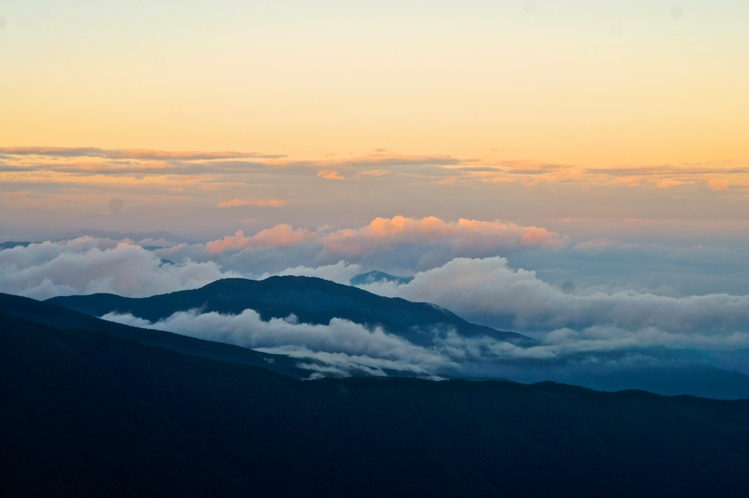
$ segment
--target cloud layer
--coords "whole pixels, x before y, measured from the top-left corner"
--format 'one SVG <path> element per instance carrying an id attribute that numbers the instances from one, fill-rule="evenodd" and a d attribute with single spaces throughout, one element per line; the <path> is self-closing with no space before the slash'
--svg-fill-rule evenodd
<path id="1" fill-rule="evenodd" d="M 657 364 L 665 359 L 662 348 L 735 349 L 749 346 L 749 333 L 737 333 L 725 336 L 696 333 L 669 333 L 650 326 L 634 331 L 608 326 L 596 326 L 577 331 L 565 328 L 552 331 L 536 346 L 522 347 L 488 337 L 465 338 L 452 331 L 434 334 L 434 344 L 429 347 L 418 346 L 378 328 L 370 329 L 350 321 L 334 318 L 326 325 L 300 324 L 294 315 L 281 319 L 262 320 L 257 312 L 248 309 L 237 315 L 224 315 L 194 310 L 175 314 L 154 324 L 129 314 L 108 313 L 103 319 L 138 327 L 159 329 L 203 339 L 233 344 L 270 353 L 287 355 L 300 359 L 299 366 L 321 375 L 348 376 L 354 374 L 385 376 L 389 370 L 436 378 L 443 375 L 459 375 L 468 372 L 479 375 L 496 375 L 500 372 L 522 375 L 524 369 L 557 368 L 562 365 L 599 364 L 609 368 Z M 687 355 L 680 359 L 677 354 L 676 361 L 694 360 Z"/>
<path id="2" fill-rule="evenodd" d="M 468 320 L 498 328 L 528 332 L 548 332 L 560 329 L 584 330 L 593 327 L 609 327 L 622 330 L 635 331 L 652 328 L 673 333 L 695 334 L 699 333 L 731 335 L 736 332 L 749 332 L 749 296 L 736 296 L 721 294 L 681 297 L 670 297 L 630 291 L 608 292 L 587 292 L 583 289 L 575 293 L 566 292 L 539 279 L 534 271 L 510 268 L 506 259 L 499 257 L 481 259 L 455 258 L 443 266 L 418 273 L 410 283 L 398 285 L 392 282 L 378 283 L 362 286 L 367 290 L 383 295 L 433 303 L 447 308 Z"/>
<path id="3" fill-rule="evenodd" d="M 383 214 L 392 221 L 396 214 L 406 214 L 420 221 L 433 214 L 443 219 L 494 220 L 500 212 L 504 219 L 525 220 L 524 225 L 550 227 L 554 219 L 607 219 L 621 223 L 625 218 L 688 221 L 690 230 L 704 234 L 703 221 L 746 219 L 749 209 L 745 194 L 749 185 L 749 171 L 744 165 L 726 162 L 662 165 L 586 166 L 504 158 L 493 152 L 470 158 L 436 155 L 406 155 L 382 150 L 360 155 L 349 154 L 305 160 L 252 152 L 36 147 L 0 147 L 0 222 L 7 237 L 37 238 L 58 230 L 75 231 L 84 226 L 97 228 L 155 230 L 165 227 L 204 240 L 232 233 L 252 222 L 255 231 L 291 221 L 299 228 L 312 228 L 327 224 L 357 228 Z M 584 223 L 585 239 L 617 238 L 622 234 L 604 235 L 596 223 Z M 111 199 L 122 199 L 124 207 L 116 212 L 108 207 Z"/>
<path id="4" fill-rule="evenodd" d="M 462 219 L 456 222 L 447 222 L 433 216 L 419 219 L 396 216 L 392 218 L 377 218 L 367 225 L 359 228 L 334 230 L 328 227 L 313 230 L 296 228 L 283 223 L 247 237 L 242 231 L 206 244 L 205 250 L 231 268 L 245 265 L 265 248 L 282 249 L 285 264 L 309 265 L 311 261 L 319 265 L 333 264 L 341 260 L 372 266 L 411 272 L 441 265 L 456 257 L 483 257 L 529 248 L 560 248 L 566 244 L 566 238 L 540 227 L 529 227 L 498 221 L 491 222 Z"/>
<path id="5" fill-rule="evenodd" d="M 60 295 L 85 294 L 103 292 L 135 297 L 142 297 L 184 289 L 197 288 L 218 279 L 235 276 L 239 274 L 222 271 L 218 264 L 210 261 L 202 262 L 183 261 L 178 266 L 131 242 L 89 237 L 81 237 L 73 240 L 56 243 L 48 242 L 17 247 L 0 251 L 0 292 L 22 295 L 39 299 L 44 299 Z"/>
<path id="6" fill-rule="evenodd" d="M 130 239 L 116 240 L 106 237 L 80 237 L 55 243 L 37 243 L 0 251 L 0 291 L 40 298 L 79 293 L 110 292 L 128 296 L 143 296 L 200 286 L 217 279 L 232 276 L 256 277 L 294 272 L 319 276 L 346 284 L 357 273 L 382 266 L 410 273 L 444 264 L 457 256 L 486 256 L 523 248 L 543 247 L 552 248 L 563 246 L 566 241 L 557 234 L 538 227 L 525 227 L 510 223 L 464 220 L 449 222 L 433 217 L 418 219 L 397 216 L 390 219 L 378 218 L 364 227 L 334 230 L 330 226 L 311 230 L 282 223 L 248 236 L 242 232 L 203 244 L 171 244 L 165 240 L 144 239 L 138 243 Z M 117 200 L 112 212 L 122 210 L 123 201 Z"/>
<path id="7" fill-rule="evenodd" d="M 198 287 L 225 277 L 264 278 L 271 275 L 296 275 L 315 276 L 345 284 L 358 274 L 375 268 L 387 271 L 406 269 L 414 278 L 407 283 L 379 282 L 361 286 L 380 295 L 437 304 L 473 322 L 532 335 L 541 343 L 528 349 L 485 337 L 466 339 L 452 332 L 436 336 L 434 348 L 421 348 L 383 331 L 336 319 L 325 325 L 300 324 L 291 319 L 262 322 L 253 310 L 232 317 L 213 314 L 179 313 L 155 325 L 134 317 L 109 315 L 108 319 L 147 326 L 315 360 L 307 366 L 343 374 L 360 371 L 379 376 L 389 369 L 424 375 L 450 374 L 480 365 L 483 370 L 508 362 L 538 361 L 549 362 L 614 355 L 627 351 L 645 352 L 651 348 L 733 350 L 749 347 L 749 295 L 712 294 L 672 297 L 645 292 L 615 291 L 549 284 L 532 271 L 513 268 L 498 254 L 519 247 L 545 247 L 552 250 L 566 243 L 564 238 L 541 228 L 525 227 L 509 223 L 469 221 L 448 222 L 432 217 L 420 219 L 398 217 L 377 219 L 360 228 L 342 229 L 323 227 L 314 230 L 278 225 L 249 236 L 240 233 L 204 244 L 122 240 L 86 236 L 55 243 L 48 242 L 0 250 L 0 291 L 43 299 L 60 295 L 106 292 L 139 297 Z"/>
<path id="8" fill-rule="evenodd" d="M 416 346 L 403 339 L 386 333 L 380 328 L 369 329 L 349 321 L 335 318 L 327 325 L 315 325 L 298 322 L 293 315 L 285 319 L 273 319 L 263 322 L 258 313 L 252 310 L 246 310 L 238 315 L 222 315 L 217 313 L 179 312 L 154 324 L 128 314 L 107 314 L 101 318 L 134 326 L 160 329 L 209 340 L 228 343 L 269 352 L 286 354 L 300 358 L 316 359 L 325 363 L 325 368 L 306 363 L 307 367 L 319 371 L 347 376 L 351 371 L 362 371 L 371 375 L 385 375 L 387 369 L 426 375 L 458 366 L 447 357 L 437 352 Z"/>

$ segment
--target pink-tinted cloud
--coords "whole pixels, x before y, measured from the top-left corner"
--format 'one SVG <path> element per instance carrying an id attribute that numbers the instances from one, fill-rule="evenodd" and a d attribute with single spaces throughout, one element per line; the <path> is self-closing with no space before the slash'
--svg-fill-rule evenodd
<path id="1" fill-rule="evenodd" d="M 377 218 L 364 227 L 331 231 L 328 226 L 314 231 L 303 229 L 296 229 L 286 224 L 278 225 L 247 237 L 241 230 L 234 235 L 210 242 L 206 246 L 207 252 L 214 254 L 230 251 L 238 251 L 250 247 L 288 247 L 302 245 L 314 246 L 333 258 L 352 259 L 409 247 L 418 252 L 426 245 L 440 246 L 446 256 L 485 254 L 493 254 L 523 247 L 560 247 L 566 245 L 566 238 L 540 227 L 527 227 L 499 221 L 490 222 L 462 219 L 457 222 L 448 222 L 432 216 L 420 219 L 397 216 L 390 218 Z"/>
<path id="2" fill-rule="evenodd" d="M 316 234 L 306 229 L 294 229 L 291 225 L 285 224 L 281 224 L 268 229 L 263 230 L 253 236 L 245 236 L 243 231 L 238 231 L 232 236 L 227 236 L 222 239 L 210 242 L 206 244 L 206 249 L 208 253 L 216 254 L 231 250 L 237 251 L 249 247 L 285 247 L 298 245 L 304 242 L 315 238 Z"/>
<path id="3" fill-rule="evenodd" d="M 321 171 L 319 172 L 318 172 L 317 176 L 321 178 L 333 180 L 345 180 L 345 176 L 344 178 L 338 171 Z"/>
<path id="4" fill-rule="evenodd" d="M 666 188 L 674 186 L 678 186 L 683 184 L 686 183 L 692 183 L 690 182 L 686 182 L 674 179 L 675 178 L 665 178 L 658 182 L 657 187 L 660 188 Z"/>
<path id="5" fill-rule="evenodd" d="M 448 242 L 458 251 L 467 249 L 480 250 L 495 248 L 530 247 L 536 246 L 557 247 L 564 245 L 564 240 L 558 234 L 539 227 L 524 227 L 511 223 L 504 223 L 499 221 L 489 222 L 461 219 L 457 222 L 447 222 L 435 217 L 428 217 L 421 219 L 406 218 L 402 216 L 396 216 L 391 219 L 377 218 L 368 225 L 358 229 L 339 230 L 326 236 L 323 241 L 330 249 L 345 254 L 365 254 L 388 250 L 402 243 L 423 243 Z"/>
<path id="6" fill-rule="evenodd" d="M 729 190 L 729 182 L 722 179 L 715 178 L 708 180 L 709 189 L 716 190 Z"/>
<path id="7" fill-rule="evenodd" d="M 216 206 L 218 208 L 229 208 L 246 206 L 251 204 L 251 202 L 247 200 L 237 199 L 233 199 L 231 200 L 227 200 L 219 202 Z"/>

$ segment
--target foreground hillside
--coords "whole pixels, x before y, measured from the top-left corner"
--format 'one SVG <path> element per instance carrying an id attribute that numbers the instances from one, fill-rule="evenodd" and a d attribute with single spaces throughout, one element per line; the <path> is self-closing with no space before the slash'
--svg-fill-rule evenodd
<path id="1" fill-rule="evenodd" d="M 65 329 L 77 329 L 103 333 L 123 339 L 132 340 L 144 345 L 161 347 L 189 355 L 243 365 L 260 366 L 293 378 L 309 377 L 310 368 L 299 368 L 299 361 L 285 356 L 258 352 L 238 346 L 194 338 L 163 331 L 138 328 L 111 322 L 51 304 L 24 297 L 0 293 L 0 311 L 35 324 Z"/>
<path id="2" fill-rule="evenodd" d="M 602 393 L 555 384 L 522 385 L 508 382 L 424 381 L 413 379 L 359 378 L 302 382 L 258 368 L 191 356 L 93 331 L 61 330 L 0 314 L 0 428 L 4 443 L 0 447 L 5 491 L 24 496 L 161 496 L 168 494 L 193 496 L 745 496 L 749 486 L 749 401 L 716 401 L 687 397 L 668 398 L 641 392 Z"/>

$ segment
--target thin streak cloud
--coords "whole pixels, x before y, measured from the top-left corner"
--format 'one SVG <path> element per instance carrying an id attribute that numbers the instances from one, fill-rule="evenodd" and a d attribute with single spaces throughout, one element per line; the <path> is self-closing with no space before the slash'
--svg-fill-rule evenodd
<path id="1" fill-rule="evenodd" d="M 259 200 L 235 199 L 223 201 L 216 205 L 216 208 L 231 208 L 247 206 L 271 207 L 275 208 L 282 207 L 287 203 L 285 201 L 277 199 Z"/>
<path id="2" fill-rule="evenodd" d="M 249 152 L 218 151 L 214 152 L 196 151 L 170 151 L 143 149 L 106 149 L 91 147 L 54 147 L 30 146 L 28 147 L 0 147 L 0 154 L 23 156 L 59 157 L 70 158 L 93 157 L 111 159 L 165 160 L 175 159 L 191 161 L 198 160 L 211 160 L 245 158 L 278 159 L 285 156 L 279 155 L 269 155 Z"/>

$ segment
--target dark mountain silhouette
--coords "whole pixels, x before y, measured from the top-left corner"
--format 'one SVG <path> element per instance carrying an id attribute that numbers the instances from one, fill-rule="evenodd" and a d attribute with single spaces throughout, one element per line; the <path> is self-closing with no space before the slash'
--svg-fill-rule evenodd
<path id="1" fill-rule="evenodd" d="M 671 398 L 635 391 L 604 393 L 550 383 L 525 385 L 508 382 L 428 381 L 398 378 L 363 378 L 299 381 L 259 368 L 195 357 L 94 331 L 63 329 L 27 322 L 0 312 L 0 460 L 3 466 L 3 492 L 17 496 L 405 496 L 513 496 L 578 497 L 745 496 L 749 485 L 749 401 L 715 401 L 684 396 Z"/>
<path id="2" fill-rule="evenodd" d="M 488 327 L 472 324 L 443 308 L 427 303 L 416 303 L 397 298 L 382 297 L 357 288 L 311 277 L 283 276 L 263 280 L 227 279 L 216 281 L 199 289 L 182 291 L 145 298 L 127 298 L 110 294 L 97 294 L 82 296 L 54 297 L 47 302 L 95 316 L 102 316 L 110 312 L 127 313 L 154 322 L 167 317 L 176 312 L 194 309 L 225 314 L 238 314 L 247 309 L 254 309 L 266 321 L 272 318 L 285 318 L 294 313 L 301 323 L 328 324 L 332 318 L 341 318 L 369 326 L 382 326 L 389 332 L 405 338 L 415 344 L 423 345 L 432 343 L 434 331 L 445 331 L 452 328 L 465 337 L 488 336 L 521 344 L 533 344 L 534 340 L 517 333 L 498 331 Z"/>
<path id="3" fill-rule="evenodd" d="M 238 346 L 198 339 L 168 332 L 132 327 L 104 320 L 62 307 L 28 298 L 0 293 L 0 310 L 12 316 L 41 325 L 51 326 L 63 329 L 79 329 L 105 333 L 112 336 L 135 341 L 145 345 L 158 346 L 178 352 L 201 357 L 245 365 L 260 366 L 294 378 L 309 377 L 309 371 L 296 367 L 297 361 L 285 356 L 262 353 Z"/>

